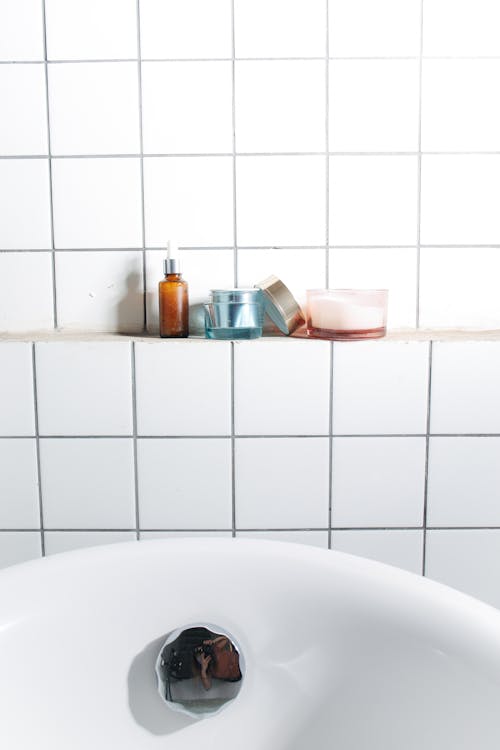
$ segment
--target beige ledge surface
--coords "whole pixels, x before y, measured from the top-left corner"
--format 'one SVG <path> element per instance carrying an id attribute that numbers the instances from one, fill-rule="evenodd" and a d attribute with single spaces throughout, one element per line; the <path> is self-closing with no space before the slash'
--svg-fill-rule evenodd
<path id="1" fill-rule="evenodd" d="M 102 332 L 71 330 L 51 330 L 44 331 L 18 332 L 14 333 L 0 332 L 0 342 L 18 341 L 25 342 L 85 342 L 94 341 L 109 342 L 114 341 L 163 342 L 173 341 L 189 343 L 199 342 L 212 343 L 199 334 L 185 339 L 162 339 L 158 336 L 153 334 L 126 334 L 107 332 Z M 377 340 L 381 342 L 388 341 L 410 342 L 415 341 L 500 341 L 500 329 L 490 330 L 460 329 L 395 329 L 388 331 L 386 337 Z M 257 341 L 268 341 L 289 340 L 290 337 L 279 335 L 266 335 Z M 303 339 L 308 337 L 299 333 L 295 338 Z"/>

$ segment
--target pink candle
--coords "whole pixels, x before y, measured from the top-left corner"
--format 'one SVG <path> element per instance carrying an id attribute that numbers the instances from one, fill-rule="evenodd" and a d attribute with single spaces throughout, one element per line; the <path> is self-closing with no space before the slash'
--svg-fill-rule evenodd
<path id="1" fill-rule="evenodd" d="M 335 339 L 366 338 L 374 338 L 383 336 L 386 332 L 387 290 L 307 290 L 307 332 L 309 336 L 314 337 Z"/>

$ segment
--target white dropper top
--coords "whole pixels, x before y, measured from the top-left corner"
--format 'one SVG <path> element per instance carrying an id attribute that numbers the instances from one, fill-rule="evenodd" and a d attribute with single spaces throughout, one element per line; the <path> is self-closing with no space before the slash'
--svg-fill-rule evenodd
<path id="1" fill-rule="evenodd" d="M 168 240 L 167 245 L 167 257 L 164 262 L 164 271 L 165 275 L 173 273 L 180 273 L 180 264 L 179 259 L 171 255 L 176 256 L 178 252 L 178 248 L 176 244 L 173 240 Z"/>

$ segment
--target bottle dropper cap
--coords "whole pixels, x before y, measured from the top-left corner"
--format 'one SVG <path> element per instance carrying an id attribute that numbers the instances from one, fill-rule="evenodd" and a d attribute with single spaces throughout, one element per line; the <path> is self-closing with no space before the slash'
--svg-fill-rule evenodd
<path id="1" fill-rule="evenodd" d="M 164 261 L 164 275 L 180 273 L 180 261 L 176 258 L 171 257 L 172 254 L 176 254 L 177 248 L 175 244 L 170 239 L 167 244 L 167 257 Z"/>

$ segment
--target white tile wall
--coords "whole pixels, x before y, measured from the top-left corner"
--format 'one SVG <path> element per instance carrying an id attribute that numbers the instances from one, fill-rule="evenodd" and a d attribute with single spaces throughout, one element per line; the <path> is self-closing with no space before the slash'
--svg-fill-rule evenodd
<path id="1" fill-rule="evenodd" d="M 54 160 L 53 169 L 53 191 L 55 247 L 80 249 L 93 248 L 116 248 L 141 247 L 142 235 L 140 209 L 141 180 L 139 159 L 132 158 L 114 159 L 103 158 Z"/>
<path id="2" fill-rule="evenodd" d="M 0 528 L 29 529 L 37 528 L 40 521 L 36 445 L 34 439 L 16 439 L 0 438 L 0 497 L 2 501 L 0 505 Z"/>
<path id="3" fill-rule="evenodd" d="M 17 155 L 48 154 L 48 139 L 46 105 L 45 72 L 43 66 L 35 64 L 7 65 L 0 66 L 0 95 L 4 112 L 9 112 L 10 116 L 3 116 L 0 120 L 0 153 L 4 155 Z"/>
<path id="4" fill-rule="evenodd" d="M 426 560 L 426 574 L 432 578 L 485 601 L 500 608 L 500 589 L 498 571 L 500 567 L 500 529 L 488 530 L 434 530 L 428 532 Z"/>
<path id="5" fill-rule="evenodd" d="M 187 345 L 183 342 L 172 342 L 166 347 L 145 343 L 135 344 L 136 368 L 137 415 L 137 434 L 146 436 L 231 435 L 231 391 L 230 342 L 201 345 Z"/>
<path id="6" fill-rule="evenodd" d="M 444 581 L 496 603 L 500 577 L 495 545 L 500 523 L 498 508 L 500 412 L 495 407 L 500 361 L 500 342 L 397 342 L 333 343 L 281 339 L 238 343 L 198 341 L 77 341 L 35 342 L 35 371 L 32 367 L 33 343 L 0 341 L 0 565 L 68 549 L 130 539 L 206 534 L 277 539 L 334 548 L 385 562 Z M 479 530 L 487 532 L 484 551 Z M 331 355 L 333 359 L 333 385 L 330 389 Z"/>
<path id="7" fill-rule="evenodd" d="M 418 145 L 419 68 L 417 60 L 392 60 L 388 59 L 372 60 L 336 60 L 331 61 L 329 81 L 329 103 L 330 149 L 335 152 L 348 151 L 415 151 Z"/>
<path id="8" fill-rule="evenodd" d="M 140 439 L 138 445 L 138 474 L 140 502 L 140 528 L 153 529 L 230 529 L 232 521 L 231 498 L 231 441 L 227 439 Z"/>
<path id="9" fill-rule="evenodd" d="M 422 566 L 423 532 L 419 530 L 380 530 L 364 529 L 362 530 L 333 530 L 332 535 L 331 549 L 350 554 L 357 555 L 401 568 L 417 574 L 421 574 Z"/>
<path id="10" fill-rule="evenodd" d="M 38 396 L 38 415 L 40 434 L 56 436 L 79 435 L 132 435 L 132 410 L 131 395 L 132 391 L 130 346 L 126 343 L 105 344 L 96 342 L 60 343 L 36 343 L 37 392 Z"/>
<path id="11" fill-rule="evenodd" d="M 140 150 L 139 127 L 139 97 L 137 64 L 133 62 L 109 63 L 92 62 L 77 64 L 52 64 L 48 66 L 50 121 L 52 155 L 136 154 Z"/>
<path id="12" fill-rule="evenodd" d="M 325 64 L 319 60 L 254 60 L 237 62 L 235 67 L 236 145 L 239 152 L 264 152 L 325 151 Z"/>
<path id="13" fill-rule="evenodd" d="M 374 342 L 360 342 L 354 347 L 348 342 L 337 343 L 334 352 L 333 414 L 333 434 L 422 434 L 426 433 L 428 392 L 429 346 L 427 342 L 412 343 L 384 342 L 382 346 Z"/>
<path id="14" fill-rule="evenodd" d="M 251 438 L 237 440 L 235 448 L 236 476 L 236 522 L 239 528 L 299 528 L 324 527 L 328 524 L 329 450 L 328 438 Z"/>
<path id="15" fill-rule="evenodd" d="M 135 526 L 133 440 L 124 438 L 41 438 L 40 443 L 40 461 L 43 502 L 44 524 L 46 528 L 63 529 L 129 529 Z"/>
<path id="16" fill-rule="evenodd" d="M 232 151 L 233 130 L 232 125 L 232 66 L 230 61 L 183 61 L 179 62 L 145 62 L 142 67 L 142 103 L 144 152 L 149 154 L 168 153 L 174 154 L 191 153 L 227 153 Z M 163 96 L 157 96 L 160 90 Z"/>
<path id="17" fill-rule="evenodd" d="M 252 0 L 70 0 L 4 0 L 0 9 L 0 203 L 0 331 L 14 333 L 58 327 L 134 332 L 158 330 L 157 289 L 165 241 L 173 236 L 183 248 L 185 275 L 190 284 L 194 324 L 210 287 L 251 284 L 272 272 L 280 274 L 301 298 L 307 286 L 387 286 L 390 290 L 390 326 L 500 327 L 496 288 L 500 231 L 498 205 L 498 104 L 499 12 L 496 0 L 434 0 L 422 9 L 422 0 Z M 190 383 L 193 403 L 166 408 L 168 387 L 150 368 L 168 372 L 165 341 L 146 363 L 142 346 L 125 341 L 103 344 L 99 356 L 91 343 L 37 344 L 36 405 L 31 372 L 31 344 L 1 344 L 0 429 L 3 461 L 24 479 L 3 479 L 0 501 L 0 560 L 6 564 L 71 546 L 151 533 L 259 533 L 341 546 L 416 570 L 421 569 L 492 600 L 499 587 L 495 547 L 497 529 L 469 529 L 497 523 L 494 495 L 498 475 L 493 459 L 500 426 L 497 394 L 500 358 L 497 342 L 433 344 L 428 438 L 428 344 L 325 345 L 300 356 L 307 342 L 272 342 L 266 352 L 282 351 L 283 357 L 262 355 L 267 341 L 241 346 L 196 345 L 170 381 L 179 388 Z M 272 362 L 276 373 L 294 367 L 286 386 L 265 388 Z M 37 476 L 41 475 L 42 530 L 35 501 Z M 333 393 L 328 390 L 331 347 L 334 361 Z M 158 486 L 170 489 L 169 502 L 158 493 Z M 470 501 L 475 487 L 482 488 L 480 500 Z"/>
<path id="18" fill-rule="evenodd" d="M 500 526 L 500 465 L 498 459 L 500 452 L 500 437 L 432 437 L 430 440 L 428 478 L 428 503 L 427 518 L 429 526 Z"/>
<path id="19" fill-rule="evenodd" d="M 0 345 L 0 435 L 15 436 L 33 436 L 35 432 L 34 394 L 33 383 L 32 356 L 32 344 L 19 342 L 13 342 Z"/>
<path id="20" fill-rule="evenodd" d="M 382 284 L 390 289 L 389 327 L 458 327 L 500 328 L 500 309 L 483 289 L 497 274 L 500 227 L 497 208 L 500 110 L 495 92 L 500 74 L 497 0 L 434 0 L 423 14 L 423 0 L 210 0 L 45 0 L 5 0 L 0 11 L 0 99 L 5 113 L 0 124 L 0 201 L 4 209 L 0 226 L 0 251 L 47 250 L 54 283 L 37 286 L 37 303 L 22 305 L 23 265 L 17 258 L 6 271 L 9 295 L 0 295 L 2 326 L 14 331 L 74 326 L 132 333 L 157 330 L 155 287 L 162 271 L 152 259 L 172 237 L 189 253 L 228 251 L 211 264 L 186 260 L 195 305 L 201 303 L 212 286 L 242 284 L 259 277 L 263 250 L 273 273 L 295 277 L 299 297 L 309 284 L 359 287 Z M 140 252 L 146 305 L 127 299 L 125 316 L 120 307 L 124 276 L 108 260 L 90 255 L 80 285 L 59 253 L 88 249 Z M 452 249 L 458 274 L 452 274 L 446 303 L 441 290 Z M 301 279 L 297 277 L 297 249 L 309 250 Z M 85 297 L 88 277 L 95 280 L 100 300 Z M 199 309 L 191 313 L 193 331 L 201 332 Z M 464 296 L 461 278 L 473 280 Z M 116 286 L 108 284 L 109 273 L 116 274 Z"/>
<path id="21" fill-rule="evenodd" d="M 470 434 L 500 434 L 500 402 L 498 398 L 498 385 L 500 381 L 500 351 L 494 342 L 471 342 L 467 344 L 443 342 L 435 345 L 433 357 L 431 425 L 431 433 Z"/>
<path id="22" fill-rule="evenodd" d="M 295 341 L 291 342 L 266 340 L 257 342 L 242 342 L 235 346 L 235 431 L 237 435 L 291 435 L 327 435 L 329 430 L 330 347 L 328 342 Z"/>
<path id="23" fill-rule="evenodd" d="M 419 527 L 423 521 L 425 490 L 425 464 L 426 446 L 424 438 L 399 437 L 383 438 L 370 437 L 354 438 L 335 438 L 333 442 L 333 489 L 332 524 L 338 527 Z"/>

